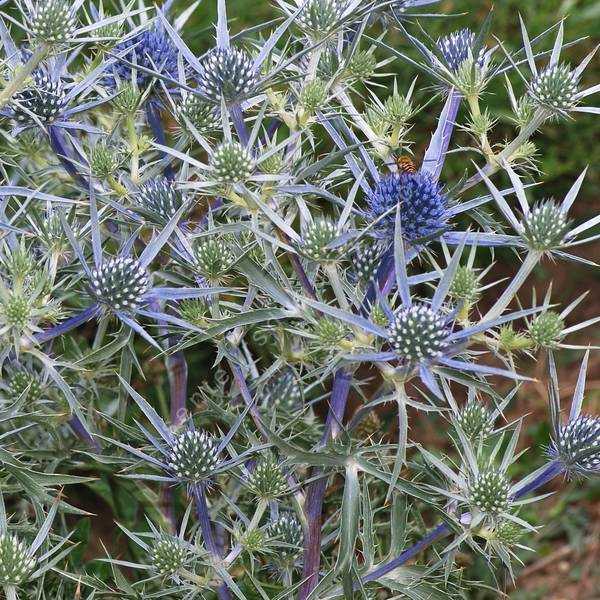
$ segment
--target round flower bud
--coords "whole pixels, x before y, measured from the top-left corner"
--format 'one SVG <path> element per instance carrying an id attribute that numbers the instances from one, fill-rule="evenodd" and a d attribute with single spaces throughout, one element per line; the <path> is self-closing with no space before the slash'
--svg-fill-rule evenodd
<path id="1" fill-rule="evenodd" d="M 404 126 L 412 114 L 413 110 L 412 103 L 403 96 L 397 93 L 394 93 L 384 101 L 383 109 L 378 111 L 380 114 L 384 122 L 391 126 Z"/>
<path id="2" fill-rule="evenodd" d="M 126 81 L 117 86 L 116 94 L 112 101 L 112 103 L 119 112 L 125 115 L 130 115 L 135 113 L 139 108 L 142 101 L 143 95 L 140 91 L 136 83 L 130 81 Z"/>
<path id="3" fill-rule="evenodd" d="M 389 325 L 389 321 L 387 315 L 382 307 L 378 302 L 373 308 L 370 314 L 370 318 L 374 324 L 384 328 Z"/>
<path id="4" fill-rule="evenodd" d="M 221 239 L 214 237 L 201 238 L 194 250 L 196 262 L 196 266 L 199 272 L 209 281 L 216 281 L 223 277 L 230 269 L 235 261 L 235 257 L 230 249 L 230 245 L 227 239 Z"/>
<path id="5" fill-rule="evenodd" d="M 511 546 L 517 543 L 523 535 L 524 529 L 516 523 L 507 520 L 500 523 L 495 527 L 494 536 L 497 541 L 507 546 Z"/>
<path id="6" fill-rule="evenodd" d="M 386 245 L 374 240 L 367 240 L 360 245 L 356 250 L 352 263 L 352 274 L 356 281 L 365 285 L 369 285 L 376 280 L 378 270 L 386 250 Z"/>
<path id="7" fill-rule="evenodd" d="M 248 552 L 255 553 L 263 551 L 266 545 L 266 534 L 260 529 L 255 528 L 245 532 L 238 538 L 241 546 L 243 546 Z"/>
<path id="8" fill-rule="evenodd" d="M 389 339 L 394 350 L 400 358 L 409 363 L 416 363 L 437 358 L 442 355 L 446 345 L 446 339 L 450 332 L 446 325 L 446 320 L 444 315 L 434 311 L 425 304 L 416 304 L 408 308 L 402 308 L 396 313 L 395 318 L 389 327 Z"/>
<path id="9" fill-rule="evenodd" d="M 491 432 L 493 428 L 490 414 L 486 407 L 476 400 L 472 399 L 466 404 L 455 418 L 457 423 L 468 438 L 473 439 L 486 436 Z"/>
<path id="10" fill-rule="evenodd" d="M 189 93 L 176 106 L 175 117 L 182 131 L 190 135 L 193 135 L 190 125 L 198 132 L 201 133 L 214 130 L 218 128 L 220 124 L 220 115 L 213 105 L 193 94 Z"/>
<path id="11" fill-rule="evenodd" d="M 97 268 L 92 270 L 89 285 L 91 293 L 95 300 L 117 311 L 133 312 L 143 304 L 145 294 L 150 286 L 150 281 L 147 273 L 138 260 L 130 257 L 111 257 Z"/>
<path id="12" fill-rule="evenodd" d="M 378 220 L 375 226 L 377 234 L 388 239 L 393 239 L 395 226 L 397 204 L 401 203 L 401 220 L 403 237 L 410 242 L 429 237 L 446 228 L 450 216 L 448 197 L 441 191 L 441 186 L 432 180 L 430 175 L 421 172 L 413 173 L 403 172 L 398 174 L 382 177 L 375 190 L 367 199 L 368 207 L 367 216 L 370 221 Z"/>
<path id="13" fill-rule="evenodd" d="M 369 79 L 373 74 L 377 66 L 377 60 L 374 54 L 368 51 L 359 51 L 354 53 L 349 63 L 347 68 L 350 75 L 355 78 L 362 81 Z"/>
<path id="14" fill-rule="evenodd" d="M 179 305 L 180 315 L 182 319 L 198 327 L 205 327 L 208 323 L 206 319 L 208 311 L 208 307 L 206 299 L 202 298 L 186 298 L 181 301 Z"/>
<path id="15" fill-rule="evenodd" d="M 335 346 L 345 338 L 348 333 L 348 330 L 344 323 L 336 319 L 328 317 L 322 317 L 317 322 L 314 328 L 314 332 L 318 337 L 321 344 L 327 347 Z"/>
<path id="16" fill-rule="evenodd" d="M 217 48 L 206 55 L 202 62 L 202 70 L 198 76 L 198 91 L 207 99 L 215 103 L 220 103 L 222 97 L 227 102 L 238 102 L 246 98 L 254 92 L 259 80 L 258 72 L 254 69 L 253 60 L 246 51 L 235 48 Z"/>
<path id="17" fill-rule="evenodd" d="M 233 184 L 244 181 L 250 178 L 255 168 L 255 162 L 248 150 L 237 142 L 224 142 L 214 151 L 211 162 L 214 179 L 220 183 L 227 184 Z"/>
<path id="18" fill-rule="evenodd" d="M 299 13 L 296 18 L 296 23 L 303 31 L 309 37 L 314 40 L 319 40 L 327 36 L 337 25 L 342 18 L 345 10 L 348 4 L 347 0 L 308 0 Z"/>
<path id="19" fill-rule="evenodd" d="M 35 566 L 36 562 L 35 558 L 29 555 L 27 547 L 15 535 L 4 533 L 0 535 L 0 585 L 5 586 L 19 586 L 25 582 Z"/>
<path id="20" fill-rule="evenodd" d="M 31 124 L 38 122 L 46 123 L 53 123 L 62 112 L 67 102 L 62 82 L 58 80 L 52 80 L 41 71 L 35 71 L 32 75 L 33 83 L 15 94 L 10 102 L 11 116 L 20 123 Z"/>
<path id="21" fill-rule="evenodd" d="M 181 192 L 176 188 L 175 184 L 163 176 L 157 176 L 141 185 L 137 192 L 131 196 L 137 205 L 144 211 L 155 217 L 158 222 L 165 223 L 170 221 L 181 207 L 183 203 L 183 198 Z"/>
<path id="22" fill-rule="evenodd" d="M 27 398 L 32 401 L 38 400 L 41 396 L 42 390 L 42 386 L 40 381 L 37 376 L 22 369 L 14 372 L 8 382 L 8 391 L 11 398 L 16 399 L 20 397 L 27 389 Z"/>
<path id="23" fill-rule="evenodd" d="M 114 177 L 116 172 L 120 167 L 122 163 L 122 157 L 118 149 L 107 145 L 104 143 L 98 143 L 90 153 L 89 163 L 92 174 L 97 177 L 102 179 L 106 179 L 110 177 Z"/>
<path id="24" fill-rule="evenodd" d="M 537 250 L 546 251 L 561 247 L 569 227 L 566 216 L 558 205 L 552 200 L 547 200 L 534 206 L 530 211 L 523 224 L 524 228 L 524 234 L 531 248 Z"/>
<path id="25" fill-rule="evenodd" d="M 273 175 L 281 173 L 285 167 L 285 156 L 283 151 L 277 151 L 279 152 L 274 152 L 267 157 L 261 160 L 259 167 L 261 171 L 265 174 L 273 174 Z"/>
<path id="26" fill-rule="evenodd" d="M 496 515 L 507 510 L 511 504 L 510 491 L 510 484 L 505 474 L 499 471 L 492 469 L 488 469 L 480 472 L 476 478 L 470 483 L 469 490 L 469 500 L 471 505 L 485 513 L 492 515 Z"/>
<path id="27" fill-rule="evenodd" d="M 522 351 L 527 349 L 530 347 L 531 343 L 530 339 L 524 334 L 514 330 L 511 325 L 503 325 L 499 327 L 498 338 L 498 344 L 500 349 L 509 353 Z"/>
<path id="28" fill-rule="evenodd" d="M 31 306 L 27 299 L 21 296 L 12 296 L 3 303 L 2 309 L 4 314 L 4 319 L 9 326 L 17 330 L 22 330 L 29 324 L 31 316 Z"/>
<path id="29" fill-rule="evenodd" d="M 600 473 L 600 417 L 581 415 L 571 420 L 559 429 L 558 438 L 552 442 L 549 451 L 551 458 L 560 461 L 568 474 L 587 475 Z"/>
<path id="30" fill-rule="evenodd" d="M 289 410 L 293 410 L 302 405 L 303 399 L 303 390 L 294 371 L 290 368 L 286 368 L 278 374 L 274 375 L 264 389 L 261 396 L 263 406 L 267 408 L 280 407 Z"/>
<path id="31" fill-rule="evenodd" d="M 304 254 L 309 258 L 318 262 L 328 262 L 333 261 L 339 258 L 343 251 L 343 246 L 332 248 L 328 247 L 338 236 L 337 228 L 334 222 L 327 218 L 317 218 L 312 223 L 308 225 L 302 239 L 302 249 Z"/>
<path id="32" fill-rule="evenodd" d="M 95 29 L 94 34 L 95 39 L 94 45 L 105 50 L 109 50 L 114 47 L 122 36 L 123 28 L 123 22 L 115 22 L 109 23 Z"/>
<path id="33" fill-rule="evenodd" d="M 476 40 L 475 34 L 469 29 L 465 28 L 443 37 L 437 42 L 437 47 L 442 58 L 442 62 L 447 69 L 453 73 L 456 73 L 464 62 L 472 58 L 480 65 L 483 63 L 485 50 L 481 49 L 477 57 L 472 55 Z"/>
<path id="34" fill-rule="evenodd" d="M 479 297 L 479 282 L 475 271 L 466 266 L 459 266 L 456 272 L 449 291 L 449 295 L 456 300 L 463 301 L 469 304 L 476 302 Z"/>
<path id="35" fill-rule="evenodd" d="M 187 554 L 186 550 L 177 538 L 169 537 L 165 536 L 155 542 L 150 552 L 151 561 L 154 568 L 160 575 L 166 576 L 175 574 L 181 568 L 185 565 L 187 558 Z"/>
<path id="36" fill-rule="evenodd" d="M 287 481 L 279 465 L 273 457 L 269 456 L 268 458 L 260 460 L 255 466 L 255 468 L 251 471 L 247 482 L 250 489 L 258 498 L 265 499 L 273 499 L 285 494 L 289 489 Z"/>
<path id="37" fill-rule="evenodd" d="M 563 337 L 564 322 L 556 312 L 552 311 L 547 311 L 539 315 L 532 320 L 528 329 L 529 336 L 536 347 L 544 349 L 553 349 L 557 347 Z"/>
<path id="38" fill-rule="evenodd" d="M 77 27 L 77 18 L 75 13 L 72 9 L 72 3 L 65 0 L 39 0 L 31 17 L 30 16 L 29 28 L 32 38 L 36 39 L 47 44 L 59 44 L 65 42 L 71 38 L 75 32 Z"/>
<path id="39" fill-rule="evenodd" d="M 168 461 L 168 466 L 173 473 L 181 482 L 196 485 L 209 478 L 220 463 L 219 452 L 219 442 L 204 431 L 189 429 L 177 435 L 172 445 Z"/>
<path id="40" fill-rule="evenodd" d="M 532 82 L 530 88 L 530 93 L 534 101 L 541 106 L 556 112 L 562 112 L 569 111 L 577 104 L 577 100 L 579 77 L 569 66 L 562 64 L 555 64 L 548 67 L 537 75 Z"/>
<path id="41" fill-rule="evenodd" d="M 299 98 L 299 102 L 301 106 L 310 111 L 313 112 L 322 108 L 327 99 L 328 93 L 328 87 L 326 82 L 321 79 L 317 78 L 305 82 L 302 87 Z"/>
<path id="42" fill-rule="evenodd" d="M 295 515 L 288 513 L 282 513 L 277 520 L 273 521 L 268 525 L 267 530 L 268 536 L 273 540 L 281 543 L 277 548 L 277 559 L 284 563 L 291 563 L 301 554 L 304 537 L 302 526 Z"/>

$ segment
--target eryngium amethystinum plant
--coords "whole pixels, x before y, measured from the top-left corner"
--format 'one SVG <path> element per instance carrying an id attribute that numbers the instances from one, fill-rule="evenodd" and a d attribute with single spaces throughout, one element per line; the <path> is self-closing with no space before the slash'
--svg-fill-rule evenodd
<path id="1" fill-rule="evenodd" d="M 563 308 L 552 298 L 550 280 L 541 296 L 527 290 L 535 268 L 545 261 L 575 261 L 592 269 L 597 266 L 577 253 L 580 245 L 596 240 L 599 217 L 576 203 L 586 172 L 559 198 L 535 167 L 546 123 L 567 128 L 579 112 L 600 113 L 589 101 L 600 88 L 585 75 L 594 51 L 577 64 L 568 63 L 563 22 L 531 39 L 523 22 L 519 40 L 497 40 L 491 14 L 476 32 L 456 26 L 452 17 L 443 18 L 444 36 L 427 34 L 438 0 L 277 0 L 275 19 L 243 31 L 223 0 L 158 5 L 137 3 L 114 10 L 98 1 L 26 0 L 0 5 L 0 111 L 4 141 L 0 193 L 0 585 L 6 598 L 415 598 L 472 598 L 478 585 L 510 578 L 542 522 L 529 523 L 526 509 L 553 479 L 553 489 L 600 473 L 600 418 L 584 408 L 585 376 L 591 346 L 570 344 L 567 336 L 597 323 L 599 319 L 575 320 L 583 294 Z M 528 473 L 519 440 L 527 418 L 513 401 L 530 372 L 531 358 L 548 363 L 550 437 L 542 447 L 528 450 L 538 469 Z M 556 358 L 564 352 L 586 352 L 569 413 L 561 412 Z M 491 572 L 460 577 L 459 552 L 480 555 Z M 218 10 L 214 31 L 190 23 L 213 2 Z M 505 105 L 500 116 L 486 106 L 491 83 Z M 77 546 L 90 535 L 100 535 L 95 558 Z M 462 155 L 464 174 L 444 168 L 451 151 Z M 423 135 L 424 108 L 439 113 L 437 124 Z M 499 116 L 516 123 L 511 136 L 497 131 Z M 514 257 L 500 274 L 493 265 L 504 255 Z M 419 437 L 425 421 L 438 439 Z"/>

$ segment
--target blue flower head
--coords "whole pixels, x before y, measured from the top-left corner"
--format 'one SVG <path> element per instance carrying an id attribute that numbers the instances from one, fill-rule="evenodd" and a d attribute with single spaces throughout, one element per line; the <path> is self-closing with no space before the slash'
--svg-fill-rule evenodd
<path id="1" fill-rule="evenodd" d="M 469 29 L 465 28 L 454 32 L 438 40 L 437 44 L 437 48 L 441 55 L 446 66 L 451 72 L 456 73 L 463 62 L 469 59 L 474 52 L 474 48 L 476 40 L 475 34 Z M 480 65 L 483 63 L 485 51 L 482 49 L 477 56 L 473 56 L 476 63 Z"/>
<path id="2" fill-rule="evenodd" d="M 174 80 L 178 80 L 178 50 L 162 25 L 156 25 L 115 46 L 113 50 L 113 54 L 132 64 L 152 71 Z M 135 81 L 140 89 L 146 89 L 153 81 L 153 76 L 142 69 L 138 69 L 118 59 L 112 69 L 113 76 L 108 78 L 107 85 L 114 86 L 116 82 L 132 82 L 135 73 Z"/>
<path id="3" fill-rule="evenodd" d="M 375 190 L 368 199 L 368 217 L 373 220 L 381 218 L 376 227 L 379 236 L 385 238 L 394 238 L 395 209 L 397 204 L 401 203 L 402 234 L 405 240 L 412 242 L 431 236 L 447 227 L 450 216 L 450 209 L 448 197 L 443 193 L 440 185 L 433 180 L 428 173 L 416 172 L 418 173 L 403 173 L 382 177 Z"/>
<path id="4" fill-rule="evenodd" d="M 560 427 L 556 438 L 552 442 L 548 450 L 549 456 L 562 464 L 565 471 L 568 475 L 577 475 L 582 476 L 600 473 L 600 418 L 587 415 L 579 415 Z"/>
<path id="5" fill-rule="evenodd" d="M 20 123 L 25 124 L 31 124 L 37 121 L 44 123 L 51 123 L 60 117 L 67 103 L 66 93 L 61 78 L 53 79 L 43 70 L 39 69 L 32 73 L 32 84 L 18 92 L 13 97 L 9 106 L 10 116 Z"/>

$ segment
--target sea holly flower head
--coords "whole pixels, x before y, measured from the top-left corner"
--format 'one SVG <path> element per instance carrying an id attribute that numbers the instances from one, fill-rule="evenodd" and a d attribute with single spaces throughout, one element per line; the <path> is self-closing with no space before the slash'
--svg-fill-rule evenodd
<path id="1" fill-rule="evenodd" d="M 400 203 L 402 214 L 402 234 L 406 241 L 415 243 L 441 233 L 448 228 L 448 222 L 451 216 L 449 198 L 442 190 L 441 185 L 435 182 L 429 174 L 423 172 L 411 173 L 403 173 L 382 177 L 374 191 L 368 198 L 368 217 L 373 220 L 377 220 L 375 232 L 381 237 L 390 240 L 394 235 L 395 209 Z"/>
<path id="2" fill-rule="evenodd" d="M 132 194 L 133 199 L 139 207 L 141 212 L 153 217 L 157 222 L 165 224 L 169 222 L 177 213 L 183 204 L 183 196 L 181 192 L 174 183 L 163 176 L 158 176 L 147 181 L 140 186 L 136 193 Z"/>
<path id="3" fill-rule="evenodd" d="M 197 76 L 197 90 L 204 98 L 218 105 L 223 100 L 229 104 L 236 103 L 248 98 L 255 92 L 259 82 L 259 77 L 251 57 L 246 51 L 235 47 L 225 48 L 219 47 L 207 53 L 201 61 L 202 70 Z"/>
<path id="4" fill-rule="evenodd" d="M 153 568 L 162 576 L 170 576 L 176 574 L 181 568 L 185 566 L 188 559 L 189 553 L 179 538 L 163 535 L 154 542 L 151 549 L 150 557 Z"/>
<path id="5" fill-rule="evenodd" d="M 289 490 L 288 483 L 280 466 L 273 456 L 268 456 L 259 460 L 251 471 L 248 477 L 247 484 L 249 488 L 258 498 L 270 500 L 286 494 Z"/>
<path id="6" fill-rule="evenodd" d="M 348 0 L 310 0 L 302 3 L 302 7 L 296 19 L 296 25 L 311 39 L 317 41 L 325 38 L 332 32 L 347 13 L 348 6 L 353 3 Z"/>
<path id="7" fill-rule="evenodd" d="M 533 206 L 523 221 L 523 226 L 526 238 L 531 248 L 544 251 L 550 250 L 561 246 L 569 229 L 569 224 L 566 217 L 560 206 L 552 200 L 546 200 Z"/>
<path id="8" fill-rule="evenodd" d="M 196 485 L 209 479 L 221 461 L 219 445 L 216 439 L 204 431 L 188 428 L 175 436 L 168 456 L 168 468 L 179 481 L 192 485 Z"/>
<path id="9" fill-rule="evenodd" d="M 302 252 L 309 258 L 317 262 L 326 263 L 338 260 L 344 252 L 344 245 L 333 246 L 334 242 L 339 236 L 336 224 L 330 219 L 326 217 L 322 217 L 314 220 L 312 223 L 308 224 L 302 237 Z"/>
<path id="10" fill-rule="evenodd" d="M 396 314 L 389 328 L 389 336 L 391 345 L 400 359 L 409 363 L 417 363 L 439 358 L 447 348 L 447 339 L 451 331 L 447 325 L 447 317 L 433 310 L 425 304 L 416 304 L 408 308 L 401 308 Z"/>
<path id="11" fill-rule="evenodd" d="M 465 61 L 472 60 L 479 66 L 483 65 L 485 58 L 485 48 L 480 49 L 478 53 L 474 55 L 475 50 L 476 36 L 474 32 L 469 29 L 462 29 L 451 33 L 439 39 L 437 43 L 437 48 L 441 55 L 445 67 L 453 73 L 457 73 Z"/>
<path id="12" fill-rule="evenodd" d="M 475 398 L 471 398 L 462 409 L 455 417 L 455 422 L 462 430 L 468 439 L 476 439 L 480 437 L 485 437 L 493 431 L 493 417 L 489 410 L 479 401 Z"/>
<path id="13" fill-rule="evenodd" d="M 156 79 L 151 73 L 157 73 L 170 80 L 178 81 L 178 52 L 175 45 L 161 24 L 154 24 L 153 26 L 135 35 L 113 47 L 112 54 L 117 58 L 112 67 L 112 77 L 106 79 L 109 86 L 115 86 L 119 83 L 134 82 L 140 90 L 144 90 L 156 83 Z"/>
<path id="14" fill-rule="evenodd" d="M 217 129 L 220 123 L 220 115 L 215 106 L 192 93 L 187 93 L 176 105 L 174 114 L 181 132 L 193 137 L 195 131 L 202 134 Z"/>
<path id="15" fill-rule="evenodd" d="M 35 6 L 34 11 L 30 16 L 28 24 L 31 37 L 39 42 L 47 44 L 60 44 L 65 42 L 72 38 L 77 28 L 77 19 L 76 12 L 73 8 L 72 3 L 65 0 L 38 0 Z"/>
<path id="16" fill-rule="evenodd" d="M 111 257 L 105 261 L 98 267 L 92 270 L 89 285 L 92 297 L 101 304 L 112 310 L 132 313 L 144 303 L 144 296 L 150 288 L 150 279 L 147 272 L 137 259 L 130 257 Z"/>
<path id="17" fill-rule="evenodd" d="M 0 534 L 0 585 L 19 586 L 25 582 L 36 565 L 35 557 L 30 555 L 27 547 L 24 542 L 18 539 L 14 534 Z"/>
<path id="18" fill-rule="evenodd" d="M 555 349 L 564 337 L 563 332 L 565 325 L 559 314 L 551 310 L 540 314 L 531 320 L 528 329 L 528 334 L 533 343 L 537 348 L 550 349 Z"/>
<path id="19" fill-rule="evenodd" d="M 15 94 L 10 103 L 10 116 L 20 124 L 29 124 L 40 122 L 45 124 L 54 122 L 60 116 L 67 104 L 67 98 L 65 88 L 61 79 L 53 79 L 42 70 L 37 70 L 32 75 L 32 84 Z"/>
<path id="20" fill-rule="evenodd" d="M 492 468 L 479 472 L 469 483 L 469 501 L 472 506 L 486 514 L 494 516 L 507 510 L 510 505 L 510 484 L 505 473 Z"/>
<path id="21" fill-rule="evenodd" d="M 277 557 L 283 564 L 293 563 L 301 554 L 304 537 L 302 526 L 297 517 L 291 513 L 282 513 L 277 519 L 270 522 L 267 527 L 267 533 L 273 544 L 277 549 Z"/>
<path id="22" fill-rule="evenodd" d="M 600 474 L 600 418 L 597 416 L 581 414 L 585 391 L 586 376 L 589 354 L 589 349 L 585 355 L 580 367 L 579 374 L 567 420 L 561 424 L 560 415 L 560 403 L 558 379 L 553 353 L 549 352 L 549 361 L 551 381 L 550 386 L 550 403 L 553 429 L 552 440 L 548 448 L 548 456 L 559 465 L 567 478 L 578 477 L 587 477 Z"/>
<path id="23" fill-rule="evenodd" d="M 251 177 L 255 167 L 255 161 L 247 149 L 238 142 L 234 141 L 224 142 L 215 149 L 212 155 L 210 164 L 214 180 L 223 184 L 234 184 L 245 181 Z"/>

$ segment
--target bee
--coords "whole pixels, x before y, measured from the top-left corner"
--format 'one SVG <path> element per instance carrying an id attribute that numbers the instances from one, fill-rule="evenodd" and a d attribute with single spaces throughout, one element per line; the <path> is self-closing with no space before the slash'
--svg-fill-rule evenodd
<path id="1" fill-rule="evenodd" d="M 400 172 L 414 174 L 417 172 L 417 168 L 412 158 L 406 155 L 401 155 L 396 159 L 396 163 L 398 168 Z"/>

